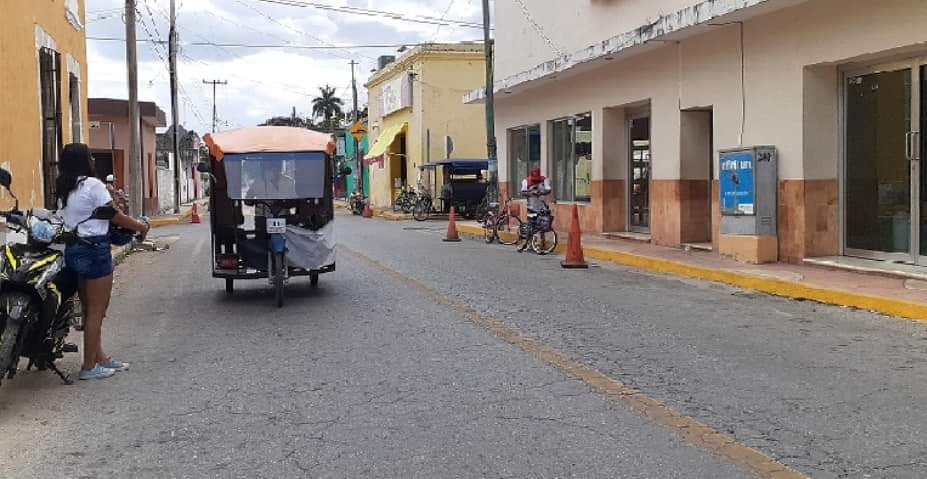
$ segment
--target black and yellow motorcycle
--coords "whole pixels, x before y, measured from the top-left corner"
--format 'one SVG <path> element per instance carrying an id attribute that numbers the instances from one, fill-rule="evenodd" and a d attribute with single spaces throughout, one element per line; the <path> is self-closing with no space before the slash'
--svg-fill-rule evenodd
<path id="1" fill-rule="evenodd" d="M 0 379 L 12 379 L 16 374 L 21 356 L 29 360 L 27 369 L 35 367 L 39 370 L 52 370 L 68 385 L 72 381 L 54 364 L 66 352 L 77 352 L 77 346 L 64 342 L 71 328 L 75 323 L 77 276 L 65 269 L 64 253 L 56 249 L 52 245 L 65 245 L 80 240 L 63 226 L 63 221 L 47 210 L 37 209 L 22 211 L 15 207 L 8 211 L 0 211 L 0 217 L 5 219 L 8 227 L 14 234 L 25 235 L 25 243 L 8 240 L 0 253 Z M 90 219 L 111 219 L 117 211 L 108 206 L 96 209 Z M 8 171 L 0 169 L 0 185 L 9 191 L 12 178 Z"/>

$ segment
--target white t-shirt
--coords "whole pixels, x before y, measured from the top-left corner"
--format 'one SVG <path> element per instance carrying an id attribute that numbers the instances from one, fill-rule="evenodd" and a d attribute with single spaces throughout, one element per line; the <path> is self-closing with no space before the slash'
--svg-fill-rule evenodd
<path id="1" fill-rule="evenodd" d="M 549 178 L 545 178 L 542 184 L 537 184 L 529 188 L 527 178 L 522 181 L 521 193 L 526 193 L 530 191 L 537 192 L 544 194 L 548 193 L 552 190 L 551 183 Z M 546 209 L 546 203 L 541 197 L 535 196 L 529 196 L 527 200 L 529 209 L 533 211 L 540 211 Z"/>
<path id="2" fill-rule="evenodd" d="M 112 198 L 104 183 L 95 177 L 87 177 L 79 181 L 78 185 L 68 196 L 67 206 L 62 211 L 62 217 L 67 228 L 72 230 L 79 223 L 90 217 L 95 209 L 108 204 L 112 202 Z M 109 234 L 109 221 L 92 219 L 80 225 L 77 233 L 79 237 L 101 236 Z"/>

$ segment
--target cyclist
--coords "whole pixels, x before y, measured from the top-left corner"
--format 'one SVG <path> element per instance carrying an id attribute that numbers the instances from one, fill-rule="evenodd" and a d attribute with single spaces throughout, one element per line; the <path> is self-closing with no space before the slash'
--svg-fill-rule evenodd
<path id="1" fill-rule="evenodd" d="M 532 167 L 529 171 L 529 175 L 522 181 L 521 194 L 527 197 L 528 207 L 529 214 L 535 215 L 549 212 L 548 204 L 541 197 L 549 195 L 552 191 L 550 180 L 542 175 L 539 167 Z"/>

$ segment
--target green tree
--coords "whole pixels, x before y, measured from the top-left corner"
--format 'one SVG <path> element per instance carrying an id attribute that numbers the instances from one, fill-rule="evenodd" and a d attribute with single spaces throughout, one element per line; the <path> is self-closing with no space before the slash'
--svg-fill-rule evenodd
<path id="1" fill-rule="evenodd" d="M 292 115 L 290 116 L 278 116 L 272 117 L 266 120 L 257 126 L 287 126 L 311 129 L 316 127 L 310 119 Z"/>
<path id="2" fill-rule="evenodd" d="M 320 88 L 320 95 L 312 100 L 312 113 L 314 118 L 323 118 L 322 127 L 331 130 L 340 127 L 340 124 L 344 117 L 342 99 L 336 96 L 336 89 L 327 85 Z"/>

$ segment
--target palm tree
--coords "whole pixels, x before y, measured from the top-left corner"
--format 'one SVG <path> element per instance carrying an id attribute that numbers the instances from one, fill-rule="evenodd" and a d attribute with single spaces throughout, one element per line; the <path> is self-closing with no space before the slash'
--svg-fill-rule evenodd
<path id="1" fill-rule="evenodd" d="M 343 114 L 342 108 L 344 103 L 341 98 L 335 96 L 336 89 L 328 85 L 320 88 L 320 95 L 312 100 L 312 113 L 314 118 L 322 117 L 324 120 L 323 125 L 329 129 L 333 128 L 332 119 L 341 117 Z"/>

